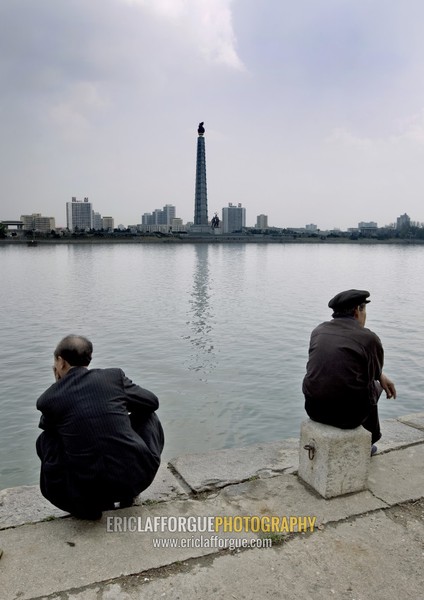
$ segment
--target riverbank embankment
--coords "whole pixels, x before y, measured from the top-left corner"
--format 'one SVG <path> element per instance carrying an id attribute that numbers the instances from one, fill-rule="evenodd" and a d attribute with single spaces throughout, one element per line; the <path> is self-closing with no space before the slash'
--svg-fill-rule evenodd
<path id="1" fill-rule="evenodd" d="M 167 235 L 153 236 L 143 235 L 108 237 L 98 237 L 91 235 L 76 237 L 52 238 L 37 238 L 33 241 L 22 237 L 0 239 L 0 247 L 21 246 L 27 246 L 33 248 L 40 246 L 67 245 L 142 244 L 174 244 L 179 245 L 192 244 L 301 244 L 338 245 L 393 245 L 400 246 L 423 245 L 424 240 L 418 239 L 401 239 L 397 238 L 381 239 L 365 238 L 352 239 L 344 237 L 317 237 L 250 235 L 215 235 L 189 236 Z"/>
<path id="2" fill-rule="evenodd" d="M 322 499 L 297 478 L 299 441 L 295 439 L 203 454 L 182 456 L 163 464 L 153 485 L 137 499 L 135 507 L 106 512 L 100 521 L 92 522 L 78 520 L 56 509 L 43 499 L 35 485 L 0 491 L 0 545 L 4 552 L 0 562 L 0 586 L 2 600 L 80 600 L 219 599 L 283 598 L 289 600 L 385 600 L 389 598 L 421 599 L 424 582 L 423 564 L 424 553 L 424 412 L 382 421 L 383 437 L 371 462 L 368 490 L 328 500 Z"/>

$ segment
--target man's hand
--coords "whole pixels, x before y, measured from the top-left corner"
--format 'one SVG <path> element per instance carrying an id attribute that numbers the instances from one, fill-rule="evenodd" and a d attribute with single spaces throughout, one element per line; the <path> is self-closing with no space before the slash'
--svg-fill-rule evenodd
<path id="1" fill-rule="evenodd" d="M 397 393 L 396 394 L 396 389 L 394 384 L 387 376 L 382 373 L 379 381 L 381 385 L 386 393 L 386 397 L 389 399 L 391 398 L 396 399 Z"/>

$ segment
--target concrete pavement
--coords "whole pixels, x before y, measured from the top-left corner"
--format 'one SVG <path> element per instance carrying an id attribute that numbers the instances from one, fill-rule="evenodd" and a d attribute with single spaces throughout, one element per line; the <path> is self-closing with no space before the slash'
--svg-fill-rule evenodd
<path id="1" fill-rule="evenodd" d="M 297 479 L 298 439 L 196 455 L 181 456 L 162 467 L 153 485 L 139 497 L 134 507 L 108 512 L 97 522 L 80 521 L 52 507 L 33 485 L 0 491 L 0 547 L 5 551 L 0 561 L 0 597 L 4 600 L 113 600 L 217 598 L 251 599 L 255 598 L 371 600 L 398 598 L 420 600 L 424 597 L 424 412 L 382 422 L 383 439 L 379 444 L 379 453 L 371 459 L 369 490 L 325 501 Z M 279 531 L 260 532 L 255 525 L 268 522 L 272 516 L 277 519 Z M 304 517 L 315 520 L 313 530 L 305 526 Z M 216 518 L 226 519 L 228 531 L 223 531 Z M 203 531 L 212 522 L 214 531 Z"/>

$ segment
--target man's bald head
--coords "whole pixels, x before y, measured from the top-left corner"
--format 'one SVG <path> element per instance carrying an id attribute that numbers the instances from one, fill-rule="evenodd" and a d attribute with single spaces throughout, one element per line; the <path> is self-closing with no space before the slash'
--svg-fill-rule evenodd
<path id="1" fill-rule="evenodd" d="M 68 335 L 61 340 L 54 351 L 54 356 L 56 360 L 60 357 L 64 360 L 71 366 L 88 366 L 91 361 L 93 349 L 92 343 L 86 337 L 75 335 Z"/>

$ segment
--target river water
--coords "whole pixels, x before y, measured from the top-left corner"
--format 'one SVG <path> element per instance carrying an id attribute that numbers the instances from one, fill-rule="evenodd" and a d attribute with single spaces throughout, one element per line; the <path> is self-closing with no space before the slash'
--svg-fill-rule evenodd
<path id="1" fill-rule="evenodd" d="M 178 455 L 297 437 L 304 414 L 301 384 L 305 369 L 310 330 L 331 315 L 326 303 L 335 293 L 348 288 L 368 289 L 371 293 L 367 325 L 381 337 L 386 353 L 385 371 L 397 384 L 398 399 L 379 402 L 382 419 L 424 409 L 424 319 L 421 312 L 424 289 L 424 246 L 325 244 L 187 244 L 183 245 L 139 244 L 69 245 L 27 246 L 0 246 L 0 304 L 1 326 L 0 367 L 0 488 L 37 483 L 39 464 L 33 447 L 39 431 L 35 400 L 52 382 L 52 351 L 59 340 L 68 333 L 80 333 L 92 339 L 94 346 L 92 367 L 121 367 L 131 379 L 158 394 L 161 405 L 159 413 L 166 433 L 165 460 Z"/>

